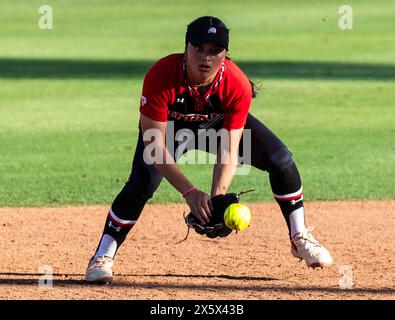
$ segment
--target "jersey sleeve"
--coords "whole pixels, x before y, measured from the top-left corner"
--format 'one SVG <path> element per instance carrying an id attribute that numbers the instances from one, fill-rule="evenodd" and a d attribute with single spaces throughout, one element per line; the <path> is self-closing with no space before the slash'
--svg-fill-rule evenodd
<path id="1" fill-rule="evenodd" d="M 140 113 L 155 121 L 159 121 L 163 122 L 167 121 L 167 117 L 169 96 L 169 92 L 168 88 L 166 84 L 166 73 L 163 69 L 160 63 L 155 63 L 147 73 L 144 79 L 139 109 Z"/>
<path id="2" fill-rule="evenodd" d="M 251 85 L 247 78 L 248 84 L 244 82 L 242 85 L 238 85 L 234 90 L 234 94 L 229 104 L 229 107 L 225 110 L 224 115 L 224 122 L 223 127 L 229 130 L 236 129 L 240 129 L 244 127 L 249 111 L 251 103 L 252 97 L 252 90 Z"/>

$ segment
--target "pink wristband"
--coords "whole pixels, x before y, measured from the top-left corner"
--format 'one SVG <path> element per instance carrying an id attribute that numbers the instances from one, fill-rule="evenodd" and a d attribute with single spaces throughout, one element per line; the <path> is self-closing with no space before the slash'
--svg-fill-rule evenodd
<path id="1" fill-rule="evenodd" d="M 184 198 L 191 192 L 195 190 L 196 190 L 198 189 L 194 186 L 192 186 L 192 187 L 183 193 L 182 195 Z"/>

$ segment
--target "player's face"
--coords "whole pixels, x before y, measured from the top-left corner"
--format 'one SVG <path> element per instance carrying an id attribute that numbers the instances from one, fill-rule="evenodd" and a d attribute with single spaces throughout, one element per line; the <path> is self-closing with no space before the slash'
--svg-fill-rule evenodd
<path id="1" fill-rule="evenodd" d="M 196 85 L 202 84 L 209 83 L 213 81 L 222 63 L 225 58 L 226 53 L 226 49 L 222 47 L 215 42 L 210 41 L 201 44 L 197 46 L 194 46 L 190 43 L 188 43 L 187 50 L 187 73 L 189 81 Z"/>

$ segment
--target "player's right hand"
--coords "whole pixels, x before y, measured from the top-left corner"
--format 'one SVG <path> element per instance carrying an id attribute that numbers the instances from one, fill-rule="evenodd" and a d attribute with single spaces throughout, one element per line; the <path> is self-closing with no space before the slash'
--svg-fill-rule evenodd
<path id="1" fill-rule="evenodd" d="M 191 212 L 203 223 L 209 223 L 211 215 L 211 211 L 213 208 L 210 195 L 197 189 L 188 194 L 185 198 L 187 203 L 190 208 Z"/>

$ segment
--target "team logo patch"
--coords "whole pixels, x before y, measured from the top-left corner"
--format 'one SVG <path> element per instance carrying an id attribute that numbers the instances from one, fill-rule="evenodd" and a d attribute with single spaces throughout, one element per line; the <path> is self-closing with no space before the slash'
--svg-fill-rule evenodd
<path id="1" fill-rule="evenodd" d="M 141 102 L 140 100 L 141 106 L 144 106 L 147 102 L 147 98 L 145 96 L 141 96 Z"/>
<path id="2" fill-rule="evenodd" d="M 208 29 L 208 33 L 211 33 L 216 34 L 217 31 L 215 27 L 211 27 Z"/>

